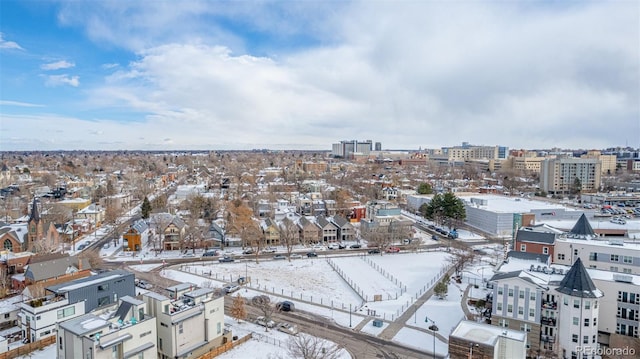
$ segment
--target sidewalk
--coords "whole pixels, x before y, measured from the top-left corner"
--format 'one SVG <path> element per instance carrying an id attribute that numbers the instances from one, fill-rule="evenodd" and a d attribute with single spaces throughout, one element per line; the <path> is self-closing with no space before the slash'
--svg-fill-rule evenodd
<path id="1" fill-rule="evenodd" d="M 406 326 L 406 322 L 411 319 L 411 318 L 417 310 L 419 308 L 426 303 L 426 302 L 433 294 L 433 287 L 431 288 L 416 301 L 400 316 L 382 331 L 378 336 L 379 337 L 386 340 L 391 340 L 402 328 Z M 436 332 L 436 337 L 447 343 L 449 339 Z M 455 270 L 455 266 L 452 266 L 446 273 L 451 277 Z M 431 330 L 421 330 L 426 332 L 433 333 Z"/>

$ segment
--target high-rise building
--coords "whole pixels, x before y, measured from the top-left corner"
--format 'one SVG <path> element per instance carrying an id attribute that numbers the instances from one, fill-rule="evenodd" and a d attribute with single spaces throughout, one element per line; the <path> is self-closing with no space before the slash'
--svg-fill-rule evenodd
<path id="1" fill-rule="evenodd" d="M 599 160 L 594 158 L 559 157 L 545 160 L 541 162 L 540 175 L 540 189 L 551 194 L 569 194 L 581 192 L 593 192 L 599 189 L 601 181 L 601 165 Z"/>
<path id="2" fill-rule="evenodd" d="M 353 158 L 354 154 L 369 155 L 373 149 L 373 144 L 372 140 L 366 140 L 361 142 L 357 140 L 344 140 L 336 144 L 332 144 L 332 156 L 334 157 L 349 158 Z M 376 142 L 376 147 L 378 144 Z"/>

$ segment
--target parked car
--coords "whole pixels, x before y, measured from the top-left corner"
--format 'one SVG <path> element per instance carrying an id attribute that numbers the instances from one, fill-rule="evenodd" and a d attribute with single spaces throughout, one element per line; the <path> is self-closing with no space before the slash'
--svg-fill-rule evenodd
<path id="1" fill-rule="evenodd" d="M 339 247 L 338 243 L 331 243 L 326 247 L 331 250 L 339 249 Z"/>
<path id="2" fill-rule="evenodd" d="M 295 324 L 285 323 L 287 322 L 278 323 L 277 330 L 291 335 L 297 335 L 299 331 L 297 326 Z"/>
<path id="3" fill-rule="evenodd" d="M 438 241 L 438 236 L 434 234 L 435 235 L 432 235 L 431 239 L 437 241 Z"/>
<path id="4" fill-rule="evenodd" d="M 294 303 L 289 301 L 283 301 L 278 303 L 277 303 L 276 307 L 279 311 L 288 312 L 293 311 L 295 307 Z"/>
<path id="5" fill-rule="evenodd" d="M 259 325 L 264 326 L 268 328 L 272 328 L 275 326 L 275 322 L 272 320 L 265 320 L 267 319 L 263 316 L 260 316 L 256 318 L 255 323 Z"/>
<path id="6" fill-rule="evenodd" d="M 626 220 L 625 220 L 621 218 L 612 218 L 610 221 L 611 223 L 624 225 L 625 223 L 626 225 Z"/>
<path id="7" fill-rule="evenodd" d="M 233 262 L 236 260 L 233 258 L 228 256 L 224 256 L 222 257 L 217 260 L 221 263 L 229 262 Z"/>
<path id="8" fill-rule="evenodd" d="M 316 252 L 309 252 L 305 255 L 307 255 L 307 257 L 316 257 L 318 256 Z"/>
<path id="9" fill-rule="evenodd" d="M 252 254 L 255 252 L 251 249 L 246 249 L 241 253 L 246 254 Z"/>
<path id="10" fill-rule="evenodd" d="M 338 249 L 345 249 L 346 247 L 346 245 L 342 243 L 339 243 L 338 245 Z"/>
<path id="11" fill-rule="evenodd" d="M 273 257 L 273 260 L 285 260 L 286 258 L 286 256 L 281 254 L 278 254 Z"/>
<path id="12" fill-rule="evenodd" d="M 388 247 L 386 250 L 387 253 L 396 253 L 400 252 L 400 248 L 392 246 L 393 247 Z"/>
<path id="13" fill-rule="evenodd" d="M 78 246 L 77 245 L 76 250 L 80 251 L 86 248 L 86 245 L 84 244 L 82 244 Z"/>
<path id="14" fill-rule="evenodd" d="M 382 252 L 378 249 L 370 249 L 368 252 L 368 254 L 379 254 Z"/>
<path id="15" fill-rule="evenodd" d="M 240 286 L 233 284 L 229 284 L 223 287 L 223 291 L 227 294 L 232 293 L 240 289 Z"/>
<path id="16" fill-rule="evenodd" d="M 298 253 L 294 253 L 290 255 L 290 258 L 293 259 L 298 259 L 302 258 L 302 255 Z"/>
<path id="17" fill-rule="evenodd" d="M 202 256 L 205 257 L 213 257 L 218 255 L 217 251 L 213 250 L 215 251 L 208 251 L 204 252 Z"/>
<path id="18" fill-rule="evenodd" d="M 359 244 L 351 244 L 349 248 L 353 249 L 357 249 L 361 248 L 361 245 Z"/>
<path id="19" fill-rule="evenodd" d="M 140 288 L 148 290 L 152 288 L 153 286 L 152 284 L 147 282 L 143 280 L 139 280 L 136 285 Z"/>
<path id="20" fill-rule="evenodd" d="M 276 248 L 274 247 L 268 247 L 262 250 L 263 253 L 274 253 L 276 252 Z"/>

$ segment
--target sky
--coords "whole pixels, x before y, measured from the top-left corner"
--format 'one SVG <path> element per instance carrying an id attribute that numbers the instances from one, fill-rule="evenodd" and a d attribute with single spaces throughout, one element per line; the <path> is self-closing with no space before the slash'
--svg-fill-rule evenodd
<path id="1" fill-rule="evenodd" d="M 500 145 L 512 148 L 604 148 L 618 146 L 640 147 L 640 3 L 635 1 L 571 2 L 539 1 L 215 1 L 105 1 L 3 0 L 0 4 L 0 151 L 25 150 L 243 150 L 259 148 L 282 149 L 331 150 L 331 143 L 354 139 L 381 142 L 383 149 L 441 148 L 467 142 L 478 145 Z"/>

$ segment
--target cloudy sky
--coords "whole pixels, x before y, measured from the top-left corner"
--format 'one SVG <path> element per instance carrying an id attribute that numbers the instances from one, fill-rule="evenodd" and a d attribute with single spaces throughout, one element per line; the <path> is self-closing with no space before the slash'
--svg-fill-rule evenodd
<path id="1" fill-rule="evenodd" d="M 352 139 L 380 141 L 385 149 L 416 149 L 458 145 L 464 141 L 480 145 L 503 145 L 512 148 L 602 148 L 614 146 L 640 146 L 640 3 L 633 1 L 564 2 L 550 1 L 291 1 L 99 1 L 3 0 L 0 6 L 0 150 L 237 149 L 331 149 L 331 143 Z"/>

